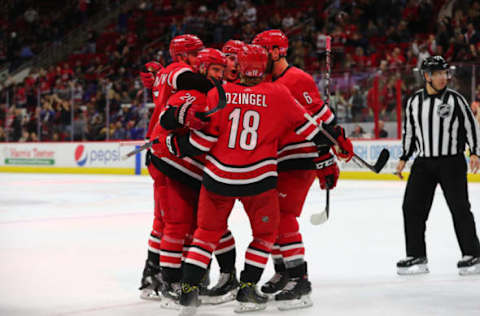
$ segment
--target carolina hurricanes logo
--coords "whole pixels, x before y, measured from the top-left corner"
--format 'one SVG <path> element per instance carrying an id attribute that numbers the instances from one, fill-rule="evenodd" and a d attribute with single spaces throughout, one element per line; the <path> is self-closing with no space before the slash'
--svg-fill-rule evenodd
<path id="1" fill-rule="evenodd" d="M 74 158 L 78 166 L 84 166 L 87 161 L 88 156 L 85 150 L 85 149 L 84 145 L 78 145 L 76 149 L 75 148 Z"/>

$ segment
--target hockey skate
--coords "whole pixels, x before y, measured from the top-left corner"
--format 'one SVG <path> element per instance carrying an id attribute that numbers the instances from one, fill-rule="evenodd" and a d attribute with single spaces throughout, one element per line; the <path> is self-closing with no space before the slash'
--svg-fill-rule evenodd
<path id="1" fill-rule="evenodd" d="M 262 293 L 266 294 L 271 297 L 275 294 L 280 291 L 285 287 L 289 280 L 289 279 L 288 275 L 286 271 L 282 272 L 276 272 L 272 278 L 263 285 L 262 285 L 261 289 Z"/>
<path id="2" fill-rule="evenodd" d="M 237 294 L 239 283 L 236 277 L 236 272 L 235 270 L 230 273 L 221 273 L 218 283 L 211 289 L 206 293 L 206 295 L 201 297 L 202 304 L 221 304 L 230 301 L 234 300 Z"/>
<path id="3" fill-rule="evenodd" d="M 397 274 L 402 275 L 411 275 L 424 274 L 429 273 L 428 262 L 427 258 L 425 257 L 407 257 L 406 259 L 400 260 L 397 264 Z"/>
<path id="4" fill-rule="evenodd" d="M 180 309 L 179 300 L 181 292 L 181 285 L 179 282 L 169 283 L 165 282 L 161 290 L 161 295 L 162 293 L 163 298 L 160 304 L 161 307 L 165 309 L 178 310 Z"/>
<path id="5" fill-rule="evenodd" d="M 268 297 L 262 295 L 257 292 L 256 285 L 255 283 L 247 282 L 240 282 L 240 287 L 237 294 L 236 299 L 238 303 L 234 310 L 236 313 L 240 313 L 256 311 L 262 310 L 266 309 L 266 304 L 268 300 Z"/>
<path id="6" fill-rule="evenodd" d="M 145 264 L 141 281 L 141 285 L 139 289 L 141 291 L 140 298 L 147 300 L 161 300 L 162 298 L 160 292 L 163 282 L 162 277 L 160 271 L 160 267 L 156 265 L 151 261 L 147 260 Z"/>
<path id="7" fill-rule="evenodd" d="M 192 286 L 186 282 L 181 285 L 181 293 L 179 298 L 180 310 L 179 316 L 194 316 L 200 303 L 199 296 L 199 288 L 196 286 Z"/>
<path id="8" fill-rule="evenodd" d="M 463 276 L 480 274 L 480 257 L 467 256 L 463 256 L 463 257 L 459 262 L 458 260 L 457 266 L 459 270 L 459 274 Z"/>
<path id="9" fill-rule="evenodd" d="M 278 303 L 278 309 L 283 311 L 284 310 L 288 310 L 304 308 L 310 307 L 314 304 L 310 297 L 311 289 L 311 284 L 306 276 L 299 278 L 292 278 L 287 284 L 281 292 L 275 295 L 275 299 Z"/>
<path id="10" fill-rule="evenodd" d="M 210 284 L 210 268 L 208 268 L 205 273 L 198 287 L 199 289 L 199 295 L 202 302 L 203 304 L 203 298 L 207 296 L 208 294 L 208 287 Z"/>

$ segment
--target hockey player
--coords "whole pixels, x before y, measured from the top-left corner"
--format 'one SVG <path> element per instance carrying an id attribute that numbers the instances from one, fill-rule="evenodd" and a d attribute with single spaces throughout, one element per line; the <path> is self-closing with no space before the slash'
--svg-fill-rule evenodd
<path id="1" fill-rule="evenodd" d="M 161 216 L 160 196 L 164 186 L 163 176 L 160 171 L 156 169 L 152 164 L 147 164 L 148 170 L 153 180 L 154 200 L 154 217 L 152 230 L 148 242 L 148 253 L 147 258 L 143 272 L 140 289 L 141 291 L 140 297 L 143 299 L 161 299 L 159 292 L 161 285 L 161 279 L 159 262 L 160 246 L 160 242 L 163 232 L 163 222 Z M 155 61 L 152 61 L 145 64 L 144 69 L 139 73 L 143 84 L 146 89 L 152 90 L 153 100 L 155 104 L 159 104 L 158 95 L 158 85 L 154 88 L 155 79 L 157 72 L 163 68 L 161 64 Z"/>
<path id="2" fill-rule="evenodd" d="M 283 85 L 274 83 L 262 83 L 268 59 L 268 55 L 264 48 L 257 45 L 247 45 L 240 54 L 239 58 L 241 81 L 240 85 L 229 83 L 224 85 L 227 98 L 227 106 L 215 114 L 205 130 L 192 132 L 190 136 L 171 134 L 166 138 L 165 144 L 169 151 L 179 156 L 191 156 L 203 152 L 207 153 L 198 210 L 197 228 L 194 234 L 194 241 L 187 254 L 183 269 L 183 281 L 180 302 L 182 306 L 181 315 L 193 315 L 198 305 L 198 286 L 210 262 L 212 254 L 227 226 L 227 220 L 236 199 L 241 201 L 250 220 L 253 238 L 246 252 L 244 269 L 240 276 L 240 287 L 236 299 L 240 303 L 237 312 L 265 309 L 267 298 L 256 291 L 256 284 L 261 276 L 277 234 L 279 219 L 279 203 L 277 189 L 277 151 L 279 139 L 287 132 L 296 128 L 298 134 L 318 145 L 330 143 L 314 124 L 305 119 L 306 110 L 297 103 L 288 90 Z M 337 130 L 326 127 L 342 146 L 346 144 L 342 133 Z M 217 103 L 218 95 L 214 89 L 208 95 L 207 104 L 209 108 Z"/>
<path id="3" fill-rule="evenodd" d="M 229 229 L 227 231 L 222 237 L 215 251 L 215 256 L 217 259 L 220 269 L 220 276 L 217 284 L 207 291 L 207 297 L 202 296 L 202 304 L 220 304 L 235 299 L 237 289 L 239 284 L 236 275 L 235 263 L 236 259 L 236 251 L 234 238 Z M 238 54 L 245 45 L 242 41 L 234 40 L 228 40 L 222 48 L 222 52 L 226 55 L 227 65 L 225 69 L 224 80 L 235 83 L 239 82 L 238 69 Z"/>
<path id="4" fill-rule="evenodd" d="M 198 74 L 193 73 L 191 64 L 196 63 L 196 55 L 203 47 L 202 41 L 194 35 L 187 34 L 173 38 L 170 44 L 170 53 L 174 62 L 170 64 L 167 68 L 161 68 L 158 63 L 152 62 L 147 63 L 144 70 L 140 74 L 143 83 L 146 88 L 152 89 L 153 99 L 155 106 L 154 114 L 152 116 L 147 134 L 148 139 L 158 119 L 159 113 L 165 105 L 167 100 L 177 88 L 184 89 L 188 89 L 194 86 L 206 93 L 213 85 L 207 81 L 205 85 L 205 78 Z M 153 228 L 149 240 L 148 255 L 141 281 L 141 298 L 148 299 L 160 299 L 158 292 L 161 283 L 159 259 L 160 253 L 160 242 L 163 233 L 162 208 L 160 204 L 161 196 L 165 194 L 165 181 L 163 173 L 151 163 L 151 152 L 147 151 L 146 162 L 150 174 L 154 180 L 154 215 Z"/>
<path id="5" fill-rule="evenodd" d="M 229 40 L 224 44 L 222 48 L 222 52 L 226 55 L 227 59 L 227 65 L 225 73 L 224 79 L 229 82 L 239 82 L 238 69 L 238 54 L 245 45 L 245 43 L 241 41 L 237 40 Z"/>
<path id="6" fill-rule="evenodd" d="M 160 246 L 160 264 L 162 278 L 165 282 L 162 291 L 162 295 L 170 299 L 162 302 L 162 306 L 168 308 L 177 308 L 176 301 L 178 296 L 181 273 L 180 269 L 182 262 L 183 253 L 191 242 L 191 235 L 195 226 L 195 214 L 197 206 L 200 183 L 202 177 L 203 157 L 181 159 L 168 153 L 159 152 L 154 145 L 151 163 L 165 175 L 165 194 L 161 197 L 162 213 L 164 225 L 164 231 Z M 169 98 L 152 133 L 152 139 L 160 138 L 173 130 L 181 134 L 188 132 L 188 128 L 200 129 L 206 122 L 194 114 L 198 112 L 202 112 L 205 108 L 198 108 L 198 104 L 205 106 L 206 94 L 197 90 L 180 90 Z M 225 56 L 218 50 L 209 48 L 200 50 L 192 70 L 197 71 L 213 86 L 210 78 L 221 82 L 226 61 Z"/>
<path id="7" fill-rule="evenodd" d="M 278 154 L 279 172 L 277 188 L 279 192 L 280 204 L 280 222 L 278 234 L 272 254 L 274 260 L 275 274 L 261 289 L 264 293 L 271 294 L 278 293 L 274 300 L 281 301 L 280 308 L 289 309 L 300 307 L 307 307 L 312 305 L 309 295 L 311 291 L 311 286 L 307 276 L 307 267 L 304 257 L 305 251 L 297 220 L 301 213 L 308 191 L 317 175 L 322 189 L 328 188 L 333 189 L 336 185 L 339 174 L 339 169 L 328 145 L 318 149 L 313 144 L 292 133 L 281 141 Z M 286 59 L 288 47 L 288 39 L 281 30 L 270 30 L 260 33 L 253 39 L 253 43 L 265 47 L 269 54 L 269 63 L 267 71 L 272 75 L 272 81 L 284 84 L 290 91 L 294 97 L 317 121 L 337 130 L 340 134 L 345 151 L 336 153 L 341 158 L 349 160 L 353 155 L 353 149 L 351 143 L 343 133 L 343 128 L 336 125 L 336 119 L 330 109 L 323 103 L 313 78 L 299 68 L 289 65 Z"/>

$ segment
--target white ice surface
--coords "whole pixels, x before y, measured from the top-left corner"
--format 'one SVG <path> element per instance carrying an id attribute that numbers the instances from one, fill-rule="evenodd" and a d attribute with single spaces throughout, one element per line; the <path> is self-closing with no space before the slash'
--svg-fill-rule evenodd
<path id="1" fill-rule="evenodd" d="M 147 240 L 152 223 L 152 183 L 149 177 L 122 176 L 0 174 L 0 315 L 84 315 L 88 316 L 123 315 L 177 315 L 177 312 L 161 310 L 157 302 L 140 301 L 138 288 L 146 253 Z M 338 187 L 331 193 L 331 219 L 322 226 L 312 226 L 309 222 L 310 215 L 323 209 L 325 199 L 316 182 L 309 195 L 300 222 L 309 264 L 309 277 L 314 287 L 312 295 L 314 307 L 298 311 L 280 312 L 273 305 L 254 315 L 366 315 L 370 316 L 397 315 L 480 315 L 480 277 L 462 277 L 457 274 L 456 263 L 460 256 L 449 212 L 439 187 L 428 223 L 427 240 L 431 274 L 422 276 L 400 277 L 395 274 L 395 262 L 404 256 L 403 230 L 401 205 L 405 182 L 340 181 Z M 238 246 L 237 271 L 243 267 L 243 254 L 250 239 L 250 227 L 242 209 L 237 205 L 230 219 L 230 225 Z M 480 213 L 480 184 L 469 183 L 470 198 L 479 231 Z M 233 302 L 217 307 L 201 307 L 197 315 L 233 315 Z M 270 262 L 261 282 L 265 281 L 273 274 Z M 218 277 L 216 262 L 212 268 L 213 282 Z"/>

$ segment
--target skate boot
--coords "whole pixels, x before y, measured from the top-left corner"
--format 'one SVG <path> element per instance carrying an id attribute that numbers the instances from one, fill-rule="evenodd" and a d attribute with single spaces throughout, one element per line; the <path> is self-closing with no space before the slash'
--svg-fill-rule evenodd
<path id="1" fill-rule="evenodd" d="M 207 295 L 201 297 L 202 304 L 219 304 L 234 300 L 238 291 L 239 283 L 236 277 L 236 272 L 235 270 L 229 273 L 221 273 L 218 282 L 212 289 L 208 290 Z"/>
<path id="2" fill-rule="evenodd" d="M 238 302 L 237 308 L 236 306 L 234 310 L 236 313 L 241 313 L 262 310 L 266 309 L 266 305 L 269 298 L 258 293 L 255 283 L 249 282 L 242 282 L 241 280 L 239 289 L 237 293 L 236 299 Z"/>
<path id="3" fill-rule="evenodd" d="M 141 291 L 140 298 L 147 300 L 161 300 L 162 296 L 161 297 L 160 292 L 163 282 L 160 270 L 160 267 L 149 260 L 147 260 L 144 268 L 141 281 L 141 285 L 139 289 Z"/>
<path id="4" fill-rule="evenodd" d="M 397 274 L 402 275 L 411 275 L 424 274 L 429 273 L 428 265 L 428 261 L 426 257 L 407 257 L 406 259 L 400 260 L 397 264 Z"/>
<path id="5" fill-rule="evenodd" d="M 164 282 L 161 292 L 163 298 L 160 304 L 161 307 L 166 309 L 179 310 L 180 306 L 178 302 L 181 292 L 181 286 L 180 282 L 175 282 L 167 283 L 169 282 Z"/>
<path id="6" fill-rule="evenodd" d="M 200 304 L 199 295 L 199 289 L 197 286 L 193 286 L 187 283 L 182 283 L 181 288 L 181 293 L 179 298 L 180 310 L 179 316 L 192 316 L 196 313 L 197 309 Z"/>
<path id="7" fill-rule="evenodd" d="M 462 257 L 462 258 L 459 262 L 458 260 L 457 266 L 459 270 L 459 274 L 463 276 L 470 275 L 480 274 L 480 257 L 475 257 L 467 255 Z"/>
<path id="8" fill-rule="evenodd" d="M 272 278 L 264 284 L 261 288 L 262 293 L 269 295 L 273 295 L 280 291 L 285 287 L 289 280 L 288 273 L 285 271 L 281 272 L 276 272 Z"/>
<path id="9" fill-rule="evenodd" d="M 306 275 L 303 277 L 291 278 L 287 284 L 281 292 L 275 295 L 275 299 L 278 303 L 278 310 L 288 310 L 304 308 L 311 307 L 313 303 L 310 297 L 311 289 L 311 284 Z"/>
<path id="10" fill-rule="evenodd" d="M 199 290 L 199 294 L 202 302 L 203 304 L 203 298 L 208 295 L 208 287 L 210 284 L 210 268 L 208 268 L 205 273 L 204 276 L 200 282 L 199 287 L 198 285 Z"/>

